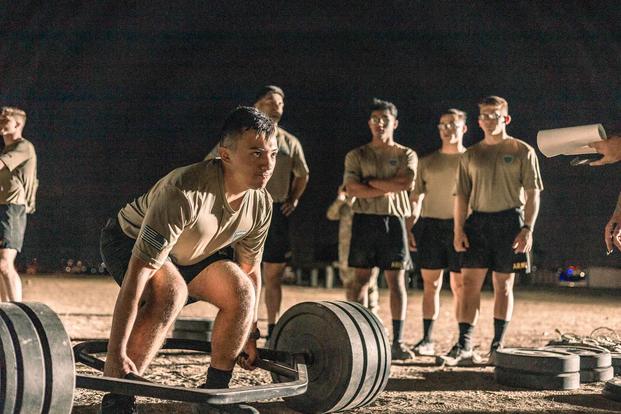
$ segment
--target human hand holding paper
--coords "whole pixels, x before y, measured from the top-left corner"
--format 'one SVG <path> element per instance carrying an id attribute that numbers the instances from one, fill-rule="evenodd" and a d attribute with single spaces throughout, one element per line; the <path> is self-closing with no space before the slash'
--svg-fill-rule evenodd
<path id="1" fill-rule="evenodd" d="M 590 143 L 589 146 L 599 153 L 604 156 L 600 159 L 592 162 L 588 165 L 595 166 L 599 166 L 613 163 L 621 161 L 621 136 L 611 136 L 606 140 L 598 141 Z"/>

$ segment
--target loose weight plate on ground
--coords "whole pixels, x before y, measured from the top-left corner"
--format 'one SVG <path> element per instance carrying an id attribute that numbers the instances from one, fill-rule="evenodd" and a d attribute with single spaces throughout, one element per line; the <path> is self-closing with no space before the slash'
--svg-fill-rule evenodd
<path id="1" fill-rule="evenodd" d="M 306 394 L 284 399 L 288 407 L 304 413 L 325 413 L 353 409 L 370 404 L 385 387 L 390 371 L 390 347 L 381 323 L 373 314 L 359 304 L 339 301 L 325 301 L 323 302 L 306 302 L 295 305 L 284 313 L 275 327 L 270 340 L 270 348 L 274 350 L 305 354 L 307 358 L 309 382 Z M 276 383 L 282 379 L 276 375 L 272 375 Z"/>
<path id="2" fill-rule="evenodd" d="M 549 350 L 566 351 L 580 356 L 580 372 L 581 382 L 585 383 L 603 381 L 610 379 L 614 376 L 614 369 L 612 366 L 612 357 L 610 352 L 606 349 L 602 347 L 591 345 L 585 345 L 562 344 L 558 345 L 547 346 L 543 349 Z"/>
<path id="3" fill-rule="evenodd" d="M 16 303 L 28 316 L 36 329 L 42 347 L 45 372 L 45 395 L 42 413 L 53 414 L 63 414 L 70 413 L 73 405 L 73 397 L 75 386 L 75 366 L 70 339 L 60 319 L 48 306 L 41 303 L 28 302 L 26 303 Z"/>
<path id="4" fill-rule="evenodd" d="M 15 358 L 15 366 L 6 366 L 6 370 L 15 370 L 17 378 L 16 387 L 10 388 L 0 387 L 0 400 L 5 401 L 14 400 L 13 411 L 6 411 L 6 405 L 3 413 L 20 414 L 26 414 L 41 413 L 44 404 L 45 394 L 45 371 L 43 350 L 35 326 L 28 316 L 20 307 L 13 303 L 0 303 L 0 316 L 7 328 L 10 338 L 3 338 L 0 342 L 4 343 L 8 340 L 12 342 Z M 3 336 L 7 334 L 0 331 Z"/>
<path id="5" fill-rule="evenodd" d="M 495 366 L 506 369 L 526 371 L 535 374 L 557 374 L 575 372 L 580 372 L 580 356 L 564 351 L 550 350 L 546 349 L 520 348 L 504 348 L 497 351 Z"/>
<path id="6" fill-rule="evenodd" d="M 520 388 L 524 388 L 536 390 L 569 390 L 578 389 L 580 385 L 580 373 L 576 372 L 553 374 L 544 374 L 496 367 L 494 373 L 496 381 L 500 384 L 512 387 Z"/>
<path id="7" fill-rule="evenodd" d="M 598 346 L 565 344 L 561 344 L 559 345 L 555 345 L 547 346 L 541 349 L 573 353 L 580 356 L 580 369 L 606 368 L 612 366 L 612 359 L 611 354 L 607 349 Z"/>
<path id="8" fill-rule="evenodd" d="M 172 334 L 172 338 L 182 339 L 186 339 L 207 341 L 211 341 L 211 338 L 214 320 L 210 318 L 200 317 L 179 317 L 175 322 Z"/>

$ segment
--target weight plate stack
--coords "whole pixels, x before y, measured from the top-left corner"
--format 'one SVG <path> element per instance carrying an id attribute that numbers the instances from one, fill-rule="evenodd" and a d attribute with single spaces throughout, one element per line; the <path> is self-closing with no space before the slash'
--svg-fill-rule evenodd
<path id="1" fill-rule="evenodd" d="M 580 356 L 580 381 L 583 383 L 589 383 L 593 382 L 606 381 L 614 377 L 614 369 L 612 366 L 612 357 L 610 352 L 605 348 L 593 345 L 587 345 L 561 344 L 543 347 L 542 349 L 568 352 Z"/>
<path id="2" fill-rule="evenodd" d="M 365 406 L 374 401 L 386 385 L 390 372 L 390 346 L 381 323 L 377 317 L 359 304 L 341 301 L 326 301 L 322 302 L 306 302 L 295 305 L 282 315 L 275 327 L 270 340 L 270 349 L 292 353 L 304 353 L 307 359 L 309 382 L 307 391 L 302 395 L 284 399 L 288 407 L 303 413 L 325 413 L 348 410 Z M 287 380 L 272 374 L 274 381 L 278 382 Z"/>
<path id="3" fill-rule="evenodd" d="M 533 348 L 504 348 L 497 351 L 495 369 L 495 379 L 500 384 L 513 387 L 540 390 L 568 390 L 580 388 L 580 357 L 567 352 Z"/>

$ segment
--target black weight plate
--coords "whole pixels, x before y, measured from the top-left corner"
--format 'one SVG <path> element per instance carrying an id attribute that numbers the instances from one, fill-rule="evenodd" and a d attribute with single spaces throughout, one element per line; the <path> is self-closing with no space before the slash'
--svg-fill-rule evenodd
<path id="1" fill-rule="evenodd" d="M 0 303 L 0 316 L 4 321 L 11 333 L 16 357 L 16 369 L 18 377 L 18 385 L 15 413 L 24 414 L 41 413 L 45 397 L 45 372 L 43 350 L 34 324 L 23 310 L 13 303 Z"/>
<path id="2" fill-rule="evenodd" d="M 357 325 L 368 325 L 372 333 L 368 336 L 364 336 L 367 351 L 368 365 L 374 367 L 374 370 L 369 370 L 368 377 L 374 377 L 373 382 L 368 381 L 364 381 L 364 388 L 361 389 L 357 398 L 358 403 L 348 405 L 347 408 L 357 408 L 367 406 L 376 399 L 380 392 L 384 390 L 390 375 L 391 359 L 390 344 L 381 321 L 371 312 L 366 308 L 355 302 L 348 302 L 338 301 L 333 303 L 346 308 L 354 309 L 358 312 L 351 312 L 358 321 Z"/>
<path id="3" fill-rule="evenodd" d="M 351 319 L 357 332 L 362 348 L 363 354 L 361 358 L 363 361 L 362 374 L 359 379 L 357 387 L 351 389 L 352 393 L 344 395 L 340 402 L 331 411 L 340 411 L 349 410 L 359 406 L 365 402 L 368 396 L 376 390 L 378 381 L 380 377 L 380 371 L 383 371 L 379 357 L 380 349 L 382 345 L 376 336 L 374 328 L 365 317 L 365 311 L 346 302 L 338 301 L 325 301 L 324 304 L 335 312 L 342 311 Z"/>
<path id="4" fill-rule="evenodd" d="M 213 327 L 214 320 L 209 318 L 201 317 L 180 317 L 175 320 L 174 329 L 186 331 L 207 332 L 212 331 Z"/>
<path id="5" fill-rule="evenodd" d="M 577 372 L 569 373 L 565 373 L 554 375 L 540 374 L 496 367 L 494 373 L 495 378 L 498 383 L 507 386 L 519 388 L 523 388 L 537 390 L 569 390 L 578 389 L 580 385 L 580 374 Z"/>
<path id="6" fill-rule="evenodd" d="M 603 394 L 606 398 L 617 401 L 621 401 L 621 377 L 616 377 L 606 382 L 603 390 Z"/>
<path id="7" fill-rule="evenodd" d="M 16 411 L 15 407 L 18 389 L 18 374 L 15 368 L 17 364 L 12 335 L 3 319 L 0 317 L 0 413 L 5 414 L 12 414 Z"/>
<path id="8" fill-rule="evenodd" d="M 172 338 L 180 339 L 184 339 L 204 341 L 211 341 L 211 332 L 203 332 L 184 330 L 174 329 L 172 333 Z"/>
<path id="9" fill-rule="evenodd" d="M 533 373 L 550 374 L 557 374 L 580 371 L 580 358 L 578 355 L 563 351 L 556 351 L 547 349 L 527 348 L 504 348 L 497 351 L 496 356 L 495 366 L 507 369 L 519 370 Z"/>
<path id="10" fill-rule="evenodd" d="M 359 333 L 350 317 L 339 308 L 329 303 L 317 302 L 303 302 L 292 307 L 283 314 L 276 325 L 270 339 L 270 349 L 295 353 L 304 352 L 310 356 L 308 363 L 308 374 L 309 384 L 306 392 L 302 395 L 285 399 L 286 406 L 304 413 L 331 412 L 344 401 L 348 401 L 355 397 L 366 369 L 365 351 Z M 273 374 L 275 381 L 283 380 Z"/>
<path id="11" fill-rule="evenodd" d="M 604 381 L 611 380 L 614 376 L 614 368 L 612 366 L 604 368 L 597 368 L 586 370 L 580 370 L 580 379 L 581 383 L 588 383 Z"/>
<path id="12" fill-rule="evenodd" d="M 54 311 L 44 304 L 32 302 L 26 303 L 16 303 L 30 318 L 36 328 L 42 346 L 44 357 L 46 389 L 43 412 L 49 414 L 70 414 L 73 404 L 73 397 L 75 386 L 75 369 L 74 358 L 70 339 L 61 321 Z"/>
<path id="13" fill-rule="evenodd" d="M 588 345 L 580 345 L 563 344 L 559 345 L 547 346 L 541 349 L 563 351 L 575 354 L 580 356 L 580 369 L 606 368 L 612 366 L 612 360 L 610 352 L 606 349 L 601 347 Z"/>

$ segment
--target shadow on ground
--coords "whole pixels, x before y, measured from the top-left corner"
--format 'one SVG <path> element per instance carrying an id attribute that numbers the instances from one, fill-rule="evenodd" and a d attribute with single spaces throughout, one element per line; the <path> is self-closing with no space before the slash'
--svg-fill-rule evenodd
<path id="1" fill-rule="evenodd" d="M 390 378 L 384 391 L 411 392 L 438 391 L 499 391 L 505 389 L 496 383 L 492 372 L 478 370 L 474 371 L 459 371 L 450 370 L 445 371 L 422 372 L 415 378 Z"/>
<path id="2" fill-rule="evenodd" d="M 558 403 L 562 403 L 574 406 L 576 410 L 587 409 L 590 411 L 595 410 L 605 410 L 613 412 L 621 412 L 621 403 L 607 399 L 600 393 L 593 393 L 589 394 L 567 395 L 553 396 L 549 396 L 545 398 Z"/>

